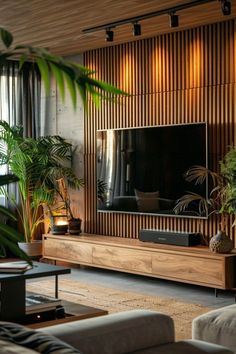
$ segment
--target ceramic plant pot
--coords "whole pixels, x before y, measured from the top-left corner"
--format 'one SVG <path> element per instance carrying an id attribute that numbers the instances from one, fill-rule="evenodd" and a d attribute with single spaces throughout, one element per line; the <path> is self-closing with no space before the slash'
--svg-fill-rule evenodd
<path id="1" fill-rule="evenodd" d="M 24 242 L 18 242 L 19 247 L 29 256 L 32 257 L 38 257 L 42 256 L 42 240 L 36 240 L 28 243 Z"/>
<path id="2" fill-rule="evenodd" d="M 82 220 L 79 218 L 72 218 L 74 219 L 70 219 L 68 223 L 68 233 L 72 235 L 79 235 L 81 232 L 81 226 Z"/>
<path id="3" fill-rule="evenodd" d="M 55 235 L 63 235 L 67 233 L 68 231 L 68 224 L 66 225 L 52 225 L 51 229 L 51 233 Z"/>
<path id="4" fill-rule="evenodd" d="M 228 237 L 224 231 L 219 230 L 216 235 L 211 238 L 209 245 L 209 247 L 212 252 L 219 253 L 229 253 L 233 248 L 233 241 Z"/>

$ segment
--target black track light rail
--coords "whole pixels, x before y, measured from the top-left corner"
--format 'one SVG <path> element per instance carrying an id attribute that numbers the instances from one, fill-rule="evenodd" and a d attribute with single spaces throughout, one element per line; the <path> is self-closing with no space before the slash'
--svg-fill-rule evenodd
<path id="1" fill-rule="evenodd" d="M 142 15 L 136 16 L 122 20 L 116 21 L 109 23 L 88 28 L 82 30 L 83 33 L 90 33 L 106 29 L 112 29 L 118 26 L 123 25 L 129 23 L 135 23 L 139 21 L 159 16 L 166 14 L 170 14 L 189 8 L 208 3 L 218 1 L 216 0 L 195 0 L 190 2 L 182 4 L 172 7 L 166 8 L 162 10 L 152 12 Z"/>

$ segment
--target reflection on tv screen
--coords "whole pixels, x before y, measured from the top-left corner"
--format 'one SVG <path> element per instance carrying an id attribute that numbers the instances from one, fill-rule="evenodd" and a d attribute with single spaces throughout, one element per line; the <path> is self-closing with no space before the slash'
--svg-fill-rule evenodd
<path id="1" fill-rule="evenodd" d="M 151 214 L 176 216 L 174 208 L 179 198 L 190 191 L 206 197 L 207 191 L 206 184 L 197 185 L 187 182 L 183 175 L 194 165 L 207 166 L 207 136 L 205 123 L 192 123 L 194 124 L 173 125 L 125 129 L 103 130 L 97 132 L 97 183 L 98 211 L 106 211 Z M 193 203 L 180 215 L 197 217 L 197 206 Z"/>

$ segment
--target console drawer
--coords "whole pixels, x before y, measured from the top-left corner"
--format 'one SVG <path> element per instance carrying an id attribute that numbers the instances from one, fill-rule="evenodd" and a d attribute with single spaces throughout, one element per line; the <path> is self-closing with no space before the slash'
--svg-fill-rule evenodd
<path id="1" fill-rule="evenodd" d="M 55 243 L 55 239 L 45 238 L 44 240 L 43 251 L 44 257 L 52 258 L 55 259 L 81 263 L 92 263 L 92 245 L 84 243 L 78 243 L 77 241 L 73 241 L 67 242 L 66 240 L 58 238 Z"/>
<path id="2" fill-rule="evenodd" d="M 151 275 L 152 270 L 151 259 L 150 254 L 131 249 L 114 247 L 109 246 L 109 247 L 97 245 L 93 249 L 93 264 L 98 266 L 102 266 L 111 268 L 132 271 L 138 271 L 141 273 L 150 273 Z"/>
<path id="3" fill-rule="evenodd" d="M 206 283 L 206 285 L 221 286 L 223 281 L 223 264 L 221 259 L 217 260 L 213 259 L 208 259 L 206 264 L 206 259 L 192 256 L 184 255 L 165 254 L 157 254 L 152 257 L 152 264 L 153 274 L 170 278 L 183 281 L 187 281 L 191 283 L 201 282 L 202 283 Z"/>

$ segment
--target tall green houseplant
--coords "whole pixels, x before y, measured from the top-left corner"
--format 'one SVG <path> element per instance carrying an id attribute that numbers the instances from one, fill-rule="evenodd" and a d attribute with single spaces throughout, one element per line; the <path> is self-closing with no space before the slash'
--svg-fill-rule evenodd
<path id="1" fill-rule="evenodd" d="M 77 97 L 79 93 L 86 107 L 89 94 L 95 104 L 99 105 L 100 99 L 113 99 L 115 95 L 128 95 L 127 93 L 101 80 L 97 80 L 93 77 L 94 71 L 79 64 L 65 59 L 59 56 L 54 55 L 47 50 L 47 49 L 34 47 L 30 45 L 14 45 L 14 39 L 12 34 L 5 29 L 0 27 L 0 36 L 1 44 L 5 49 L 0 51 L 0 65 L 2 65 L 11 59 L 18 60 L 20 65 L 20 70 L 27 61 L 35 63 L 39 70 L 47 92 L 49 94 L 50 86 L 50 78 L 54 77 L 58 87 L 61 96 L 64 100 L 65 94 L 65 88 L 67 87 L 74 106 L 75 108 L 77 104 Z"/>
<path id="2" fill-rule="evenodd" d="M 78 64 L 70 61 L 64 60 L 62 57 L 54 55 L 44 48 L 38 48 L 28 45 L 14 45 L 13 35 L 5 29 L 0 27 L 0 38 L 2 50 L 0 52 L 0 66 L 12 59 L 19 61 L 20 69 L 21 69 L 26 61 L 34 62 L 39 69 L 42 79 L 45 84 L 46 91 L 49 92 L 50 84 L 50 77 L 53 76 L 57 84 L 62 98 L 65 96 L 65 88 L 67 85 L 74 107 L 76 107 L 78 93 L 80 94 L 85 105 L 85 108 L 88 100 L 88 95 L 90 95 L 95 104 L 98 105 L 101 98 L 112 98 L 114 95 L 127 94 L 119 89 L 102 81 L 93 78 L 93 71 Z M 12 252 L 15 256 L 28 258 L 20 249 L 18 246 L 12 248 Z M 16 246 L 14 229 L 12 232 L 8 231 L 8 237 L 12 242 Z M 4 246 L 4 241 L 0 239 L 0 248 Z"/>
<path id="3" fill-rule="evenodd" d="M 35 139 L 23 137 L 23 128 L 16 126 L 10 127 L 8 123 L 4 121 L 0 121 L 0 165 L 7 164 L 14 175 L 18 177 L 18 181 L 20 200 L 19 206 L 15 197 L 6 190 L 6 195 L 10 201 L 14 204 L 21 222 L 26 243 L 34 240 L 39 226 L 44 220 L 43 204 L 53 204 L 55 198 L 58 191 L 57 181 L 63 178 L 69 187 L 76 189 L 80 188 L 83 182 L 82 180 L 76 177 L 70 165 L 72 158 L 72 145 L 59 136 L 48 136 Z"/>
<path id="4" fill-rule="evenodd" d="M 223 177 L 225 181 L 224 196 L 224 202 L 222 206 L 222 211 L 226 212 L 230 214 L 236 215 L 236 148 L 232 146 L 231 146 L 226 154 L 224 158 L 220 163 L 220 170 Z"/>

